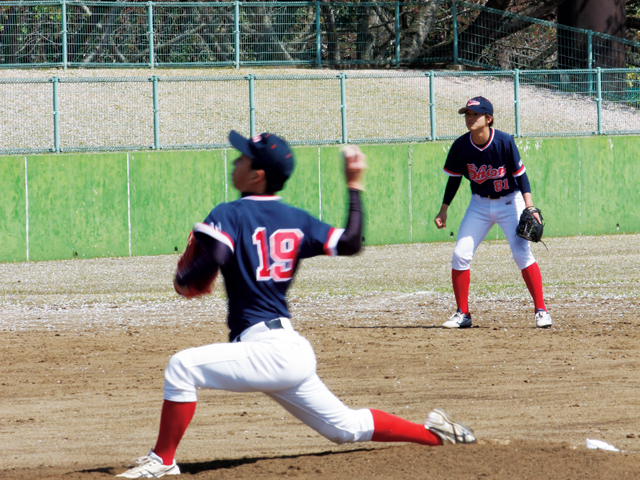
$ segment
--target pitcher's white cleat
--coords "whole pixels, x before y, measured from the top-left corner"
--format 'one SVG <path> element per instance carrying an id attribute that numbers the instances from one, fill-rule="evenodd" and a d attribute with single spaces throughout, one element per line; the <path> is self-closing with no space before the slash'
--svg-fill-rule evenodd
<path id="1" fill-rule="evenodd" d="M 179 475 L 180 471 L 179 468 L 174 460 L 172 465 L 164 465 L 162 459 L 151 450 L 147 456 L 140 457 L 134 461 L 137 466 L 118 475 L 115 477 L 132 478 L 158 478 L 167 475 Z"/>
<path id="2" fill-rule="evenodd" d="M 547 311 L 540 309 L 535 313 L 535 322 L 537 328 L 549 328 L 552 324 L 552 320 L 550 315 Z"/>
<path id="3" fill-rule="evenodd" d="M 464 444 L 475 443 L 477 440 L 473 434 L 473 430 L 453 420 L 441 409 L 434 409 L 428 416 L 425 422 L 425 427 L 432 432 L 440 437 L 444 444 L 448 443 L 457 444 Z"/>

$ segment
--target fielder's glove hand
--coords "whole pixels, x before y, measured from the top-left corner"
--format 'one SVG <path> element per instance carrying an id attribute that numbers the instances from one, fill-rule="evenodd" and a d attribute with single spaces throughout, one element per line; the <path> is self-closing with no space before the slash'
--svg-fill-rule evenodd
<path id="1" fill-rule="evenodd" d="M 523 211 L 520 217 L 518 225 L 516 229 L 516 234 L 520 237 L 533 242 L 539 242 L 543 236 L 544 224 L 538 222 L 538 221 L 533 214 L 538 212 L 541 222 L 543 219 L 540 210 L 535 207 L 526 207 Z"/>
<path id="2" fill-rule="evenodd" d="M 218 270 L 212 270 L 204 268 L 202 264 L 205 248 L 201 241 L 191 232 L 189 236 L 188 244 L 184 253 L 180 257 L 178 262 L 176 275 L 174 279 L 174 287 L 177 293 L 188 298 L 195 297 L 211 293 L 213 284 L 217 276 Z"/>

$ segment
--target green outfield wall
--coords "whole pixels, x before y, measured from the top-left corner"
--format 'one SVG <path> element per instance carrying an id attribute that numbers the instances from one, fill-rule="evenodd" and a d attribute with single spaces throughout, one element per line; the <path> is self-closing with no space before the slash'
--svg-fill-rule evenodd
<path id="1" fill-rule="evenodd" d="M 232 185 L 234 150 L 127 152 L 96 154 L 13 156 L 0 157 L 0 222 L 0 262 L 96 257 L 165 254 L 183 251 L 192 224 L 201 221 L 216 204 L 237 199 L 239 195 Z M 543 212 L 546 221 L 545 236 L 560 236 L 640 232 L 640 206 L 638 202 L 639 169 L 634 168 L 640 153 L 640 137 L 630 136 L 596 137 L 516 140 L 531 182 L 534 202 Z M 368 159 L 364 205 L 366 215 L 365 242 L 370 245 L 416 242 L 453 241 L 470 197 L 468 182 L 464 182 L 450 208 L 446 230 L 437 230 L 432 220 L 439 210 L 447 178 L 442 169 L 451 141 L 419 144 L 366 145 L 361 147 Z M 296 168 L 282 195 L 285 200 L 334 225 L 344 226 L 347 210 L 347 195 L 339 146 L 306 147 L 295 148 Z M 494 228 L 487 238 L 503 238 L 502 232 Z"/>

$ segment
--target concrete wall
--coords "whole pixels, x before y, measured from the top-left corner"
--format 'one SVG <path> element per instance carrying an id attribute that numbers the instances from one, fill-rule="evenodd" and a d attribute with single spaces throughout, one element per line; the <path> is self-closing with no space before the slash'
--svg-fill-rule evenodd
<path id="1" fill-rule="evenodd" d="M 0 262 L 14 261 L 137 255 L 165 254 L 183 250 L 191 225 L 204 219 L 214 205 L 239 198 L 231 183 L 232 164 L 236 154 L 232 149 L 202 151 L 141 152 L 93 154 L 20 156 L 0 157 Z M 534 202 L 543 212 L 546 222 L 545 235 L 550 236 L 640 232 L 640 207 L 638 203 L 639 170 L 634 168 L 640 151 L 640 137 L 590 137 L 558 139 L 521 139 L 517 141 L 532 185 Z M 437 230 L 432 222 L 440 206 L 447 178 L 442 169 L 450 142 L 418 144 L 369 145 L 361 147 L 369 159 L 364 200 L 366 218 L 365 235 L 367 245 L 415 242 L 453 241 L 470 197 L 469 186 L 465 180 L 451 206 L 446 230 Z M 285 200 L 332 224 L 343 226 L 347 210 L 347 195 L 339 146 L 295 147 L 296 168 L 282 195 Z M 487 238 L 502 238 L 502 233 L 495 227 Z"/>

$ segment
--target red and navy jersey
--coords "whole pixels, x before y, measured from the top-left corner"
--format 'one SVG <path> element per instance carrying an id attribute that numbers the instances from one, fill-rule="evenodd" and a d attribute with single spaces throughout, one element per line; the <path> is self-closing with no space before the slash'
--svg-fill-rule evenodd
<path id="1" fill-rule="evenodd" d="M 214 228 L 215 238 L 232 249 L 232 258 L 221 267 L 228 297 L 229 309 L 228 323 L 231 341 L 247 328 L 257 323 L 283 317 L 290 318 L 285 296 L 301 259 L 323 254 L 336 255 L 336 246 L 344 230 L 333 228 L 300 209 L 284 204 L 278 196 L 258 195 L 244 197 L 233 202 L 220 204 L 214 208 L 204 222 Z"/>
<path id="2" fill-rule="evenodd" d="M 489 141 L 482 148 L 473 143 L 470 132 L 456 139 L 449 152 L 444 167 L 444 171 L 448 176 L 459 177 L 463 176 L 470 180 L 472 194 L 493 198 L 504 196 L 520 189 L 517 182 L 517 178 L 525 173 L 525 169 L 512 136 L 504 132 L 491 128 Z"/>

